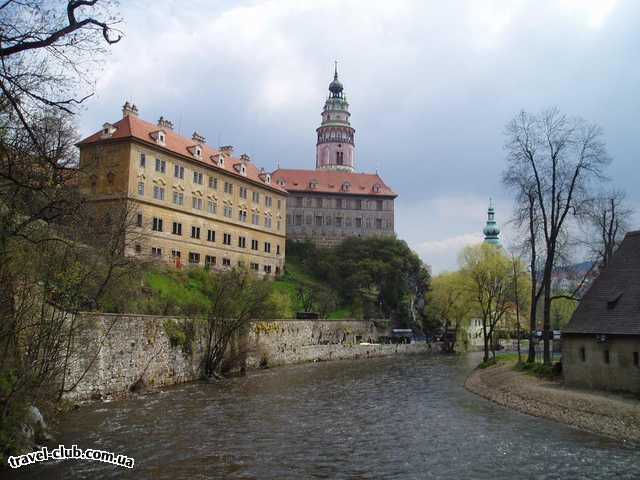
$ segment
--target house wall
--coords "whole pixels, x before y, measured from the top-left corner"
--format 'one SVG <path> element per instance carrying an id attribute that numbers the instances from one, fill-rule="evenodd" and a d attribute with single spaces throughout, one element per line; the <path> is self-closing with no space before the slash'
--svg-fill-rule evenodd
<path id="1" fill-rule="evenodd" d="M 562 362 L 563 374 L 565 381 L 568 385 L 582 387 L 615 391 L 625 391 L 640 393 L 640 367 L 634 364 L 634 352 L 640 352 L 640 336 L 608 336 L 608 342 L 598 342 L 595 335 L 586 335 L 564 334 L 562 341 Z M 605 360 L 605 351 L 609 351 L 609 364 Z M 581 352 L 584 347 L 584 361 L 582 360 Z"/>

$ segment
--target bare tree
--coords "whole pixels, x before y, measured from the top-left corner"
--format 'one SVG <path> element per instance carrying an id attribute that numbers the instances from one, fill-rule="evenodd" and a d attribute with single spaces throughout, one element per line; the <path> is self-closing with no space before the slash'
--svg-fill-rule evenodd
<path id="1" fill-rule="evenodd" d="M 541 234 L 544 259 L 541 281 L 543 304 L 544 361 L 548 365 L 551 361 L 550 349 L 552 285 L 552 274 L 557 261 L 562 235 L 566 234 L 572 216 L 584 215 L 583 202 L 587 198 L 594 182 L 603 178 L 603 169 L 610 161 L 603 142 L 601 128 L 578 118 L 571 119 L 554 108 L 545 111 L 538 115 L 533 115 L 523 111 L 507 125 L 506 133 L 507 167 L 503 179 L 505 184 L 516 191 L 517 202 L 522 199 L 521 191 L 532 192 L 535 196 Z"/>

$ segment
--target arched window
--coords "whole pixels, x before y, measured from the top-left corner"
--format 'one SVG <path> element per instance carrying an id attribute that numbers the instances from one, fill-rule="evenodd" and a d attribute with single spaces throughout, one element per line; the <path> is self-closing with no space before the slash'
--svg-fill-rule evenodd
<path id="1" fill-rule="evenodd" d="M 343 165 L 343 152 L 336 152 L 336 161 L 337 165 Z"/>

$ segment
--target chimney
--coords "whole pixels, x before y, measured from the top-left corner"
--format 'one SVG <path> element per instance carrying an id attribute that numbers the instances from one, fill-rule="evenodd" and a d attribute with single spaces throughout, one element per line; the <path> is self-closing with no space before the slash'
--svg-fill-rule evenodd
<path id="1" fill-rule="evenodd" d="M 130 104 L 128 101 L 123 105 L 122 110 L 123 117 L 126 117 L 130 115 L 133 116 L 138 116 L 138 110 L 135 104 Z"/>
<path id="2" fill-rule="evenodd" d="M 232 155 L 233 155 L 233 146 L 229 145 L 225 146 L 220 146 L 219 149 L 221 153 L 228 157 Z"/>
<path id="3" fill-rule="evenodd" d="M 173 122 L 170 121 L 161 116 L 158 121 L 158 126 L 166 129 L 173 130 Z"/>
<path id="4" fill-rule="evenodd" d="M 205 137 L 200 134 L 196 131 L 195 130 L 192 136 L 192 139 L 196 142 L 200 144 L 204 144 L 205 142 Z"/>
<path id="5" fill-rule="evenodd" d="M 240 156 L 241 161 L 246 162 L 250 162 L 250 156 L 248 154 L 244 153 Z"/>

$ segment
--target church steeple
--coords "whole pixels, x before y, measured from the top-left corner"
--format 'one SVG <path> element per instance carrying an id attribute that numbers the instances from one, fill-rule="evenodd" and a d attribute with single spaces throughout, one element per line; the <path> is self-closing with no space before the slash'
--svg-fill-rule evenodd
<path id="1" fill-rule="evenodd" d="M 487 213 L 487 220 L 486 225 L 483 230 L 485 236 L 484 243 L 500 246 L 500 242 L 499 238 L 500 230 L 495 219 L 495 211 L 491 197 L 489 200 L 489 207 Z"/>
<path id="2" fill-rule="evenodd" d="M 335 63 L 333 80 L 329 85 L 329 95 L 325 103 L 322 115 L 322 123 L 317 129 L 316 169 L 322 169 L 343 170 L 353 172 L 355 168 L 355 148 L 354 137 L 355 131 L 350 124 L 350 118 L 349 105 L 343 91 L 344 87 L 338 78 L 337 61 Z"/>

